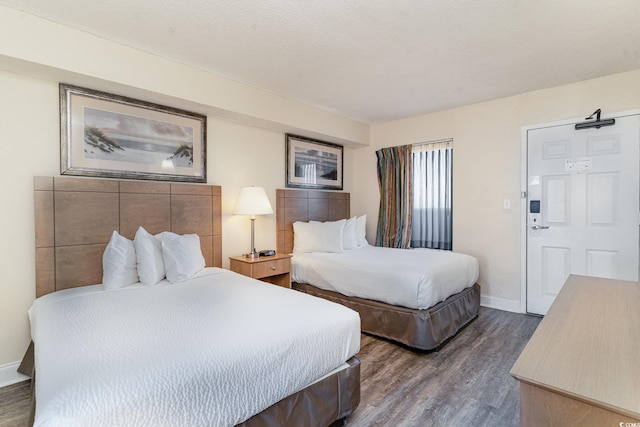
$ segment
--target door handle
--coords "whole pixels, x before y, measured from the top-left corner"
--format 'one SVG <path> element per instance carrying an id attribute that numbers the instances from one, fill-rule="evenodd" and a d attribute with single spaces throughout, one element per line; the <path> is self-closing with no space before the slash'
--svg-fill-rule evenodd
<path id="1" fill-rule="evenodd" d="M 548 229 L 550 227 L 548 226 L 542 226 L 535 224 L 531 226 L 531 229 L 534 230 Z"/>

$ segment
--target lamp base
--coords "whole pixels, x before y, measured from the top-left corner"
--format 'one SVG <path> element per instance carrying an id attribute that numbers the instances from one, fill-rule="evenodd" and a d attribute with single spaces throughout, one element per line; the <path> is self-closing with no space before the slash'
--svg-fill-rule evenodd
<path id="1" fill-rule="evenodd" d="M 251 222 L 251 252 L 242 256 L 244 256 L 251 259 L 257 259 L 259 256 L 258 252 L 255 249 L 255 217 L 254 215 L 250 218 Z"/>

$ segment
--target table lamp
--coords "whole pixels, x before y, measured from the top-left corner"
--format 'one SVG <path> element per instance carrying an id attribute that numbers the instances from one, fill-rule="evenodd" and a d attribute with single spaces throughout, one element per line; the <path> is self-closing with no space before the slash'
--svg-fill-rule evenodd
<path id="1" fill-rule="evenodd" d="M 235 215 L 251 215 L 251 253 L 244 255 L 250 258 L 257 258 L 258 254 L 255 248 L 254 240 L 255 236 L 255 215 L 263 215 L 272 214 L 273 210 L 265 191 L 264 188 L 252 186 L 242 188 L 239 196 L 236 207 L 233 213 Z"/>

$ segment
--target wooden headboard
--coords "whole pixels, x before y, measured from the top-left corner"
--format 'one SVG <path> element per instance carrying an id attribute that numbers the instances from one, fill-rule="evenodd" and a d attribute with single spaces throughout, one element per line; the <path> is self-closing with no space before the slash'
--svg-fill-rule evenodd
<path id="1" fill-rule="evenodd" d="M 332 221 L 350 217 L 350 193 L 313 190 L 300 190 L 276 189 L 276 216 L 277 232 L 276 236 L 277 244 L 276 248 L 279 253 L 293 253 L 293 222 L 298 221 Z"/>
<path id="2" fill-rule="evenodd" d="M 140 225 L 153 234 L 170 230 L 178 234 L 194 233 L 199 235 L 206 266 L 222 266 L 221 197 L 221 187 L 212 185 L 80 178 L 72 177 L 34 177 L 35 201 L 36 283 L 36 297 L 66 288 L 102 283 L 102 255 L 114 229 L 131 240 Z"/>

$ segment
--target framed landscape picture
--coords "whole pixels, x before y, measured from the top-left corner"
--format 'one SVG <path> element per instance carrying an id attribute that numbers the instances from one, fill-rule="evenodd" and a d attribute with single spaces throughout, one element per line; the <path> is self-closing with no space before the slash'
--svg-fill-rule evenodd
<path id="1" fill-rule="evenodd" d="M 308 188 L 342 190 L 343 186 L 343 147 L 339 145 L 293 135 L 287 133 L 286 138 L 286 186 L 296 188 Z"/>
<path id="2" fill-rule="evenodd" d="M 70 175 L 192 182 L 206 182 L 206 116 L 186 111 L 98 91 L 61 84 L 60 90 L 61 142 L 61 174 Z"/>

